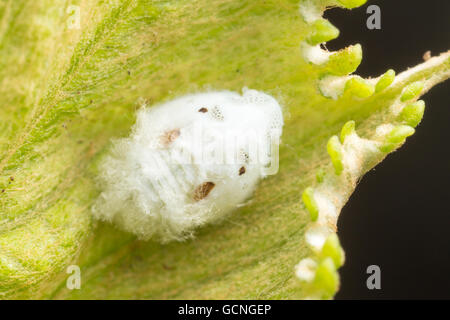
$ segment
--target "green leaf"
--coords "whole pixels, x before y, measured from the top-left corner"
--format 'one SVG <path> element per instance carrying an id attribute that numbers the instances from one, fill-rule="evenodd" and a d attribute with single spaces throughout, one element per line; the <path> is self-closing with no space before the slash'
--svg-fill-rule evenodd
<path id="1" fill-rule="evenodd" d="M 362 47 L 355 45 L 332 54 L 316 46 L 318 42 L 333 38 L 338 32 L 322 19 L 323 10 L 328 6 L 356 7 L 366 1 L 302 0 L 237 1 L 233 0 L 113 0 L 35 1 L 15 0 L 0 3 L 0 105 L 0 296 L 4 298 L 84 298 L 173 298 L 332 298 L 340 283 L 336 269 L 342 262 L 343 254 L 334 235 L 337 217 L 362 175 L 402 144 L 421 115 L 421 108 L 409 107 L 418 96 L 450 76 L 450 53 L 445 53 L 399 75 L 388 72 L 377 81 L 348 75 L 356 70 L 362 58 Z M 163 245 L 153 241 L 143 242 L 109 224 L 93 221 L 90 208 L 100 192 L 97 186 L 98 163 L 109 148 L 112 139 L 128 135 L 135 118 L 136 109 L 188 93 L 217 89 L 240 91 L 244 87 L 265 91 L 281 101 L 287 114 L 280 152 L 280 171 L 262 182 L 250 202 L 237 210 L 223 223 L 201 228 L 193 240 Z M 299 280 L 294 268 L 302 258 L 317 265 L 314 277 L 308 282 Z M 73 263 L 81 267 L 81 290 L 68 290 L 66 268 Z M 353 121 L 342 130 L 341 142 L 337 136 L 347 121 Z"/>

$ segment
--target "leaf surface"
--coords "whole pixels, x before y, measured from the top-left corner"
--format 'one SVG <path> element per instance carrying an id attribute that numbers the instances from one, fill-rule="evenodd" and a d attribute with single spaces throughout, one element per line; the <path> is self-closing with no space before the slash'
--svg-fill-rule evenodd
<path id="1" fill-rule="evenodd" d="M 366 1 L 284 0 L 251 1 L 217 0 L 192 0 L 30 1 L 10 1 L 0 2 L 0 105 L 0 294 L 5 298 L 107 299 L 112 298 L 201 299 L 251 298 L 290 299 L 313 297 L 331 298 L 338 288 L 336 268 L 342 263 L 341 249 L 334 235 L 338 215 L 362 175 L 402 144 L 423 115 L 423 103 L 414 104 L 421 94 L 450 76 L 450 59 L 448 52 L 396 76 L 391 70 L 378 79 L 363 79 L 352 75 L 361 61 L 361 48 L 356 45 L 335 53 L 320 51 L 319 44 L 338 36 L 338 30 L 320 17 L 326 7 L 338 5 L 349 8 L 361 5 Z M 284 107 L 285 124 L 280 151 L 280 169 L 278 174 L 265 179 L 247 205 L 237 210 L 223 223 L 200 229 L 194 240 L 167 244 L 140 241 L 110 225 L 93 221 L 90 208 L 100 191 L 97 187 L 97 165 L 108 149 L 111 139 L 126 136 L 135 120 L 135 112 L 144 102 L 150 105 L 188 93 L 217 89 L 240 91 L 244 87 L 265 91 L 278 99 Z M 65 269 L 72 264 L 81 266 L 82 285 L 80 290 L 67 290 Z M 302 259 L 309 259 L 313 277 L 305 277 L 304 263 L 294 268 Z"/>

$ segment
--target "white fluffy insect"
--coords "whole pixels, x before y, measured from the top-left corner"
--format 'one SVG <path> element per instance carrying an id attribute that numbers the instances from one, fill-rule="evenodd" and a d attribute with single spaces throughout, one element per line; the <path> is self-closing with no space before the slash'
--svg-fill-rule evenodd
<path id="1" fill-rule="evenodd" d="M 130 137 L 115 141 L 111 153 L 102 162 L 100 175 L 103 191 L 92 208 L 96 218 L 112 222 L 143 239 L 155 238 L 163 242 L 185 239 L 192 236 L 194 229 L 205 224 L 219 221 L 250 197 L 260 179 L 265 176 L 276 172 L 278 163 L 278 145 L 283 124 L 281 108 L 276 100 L 267 94 L 253 90 L 244 89 L 243 94 L 228 91 L 212 92 L 188 95 L 150 108 L 144 108 L 139 111 Z"/>

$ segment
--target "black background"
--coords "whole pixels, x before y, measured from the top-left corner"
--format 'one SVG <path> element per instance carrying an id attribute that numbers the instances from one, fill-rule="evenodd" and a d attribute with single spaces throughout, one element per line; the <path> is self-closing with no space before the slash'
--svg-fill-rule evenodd
<path id="1" fill-rule="evenodd" d="M 450 118 L 450 84 L 446 82 L 434 88 L 422 98 L 426 103 L 425 116 L 417 131 L 400 150 L 392 154 L 364 177 L 341 214 L 338 225 L 341 242 L 346 252 L 346 263 L 340 271 L 342 284 L 336 299 L 404 299 L 429 298 L 450 299 L 450 144 L 449 122 Z M 377 1 L 371 0 L 363 7 L 350 11 L 331 9 L 324 15 L 342 31 L 340 37 L 326 44 L 329 50 L 336 50 L 355 43 L 362 43 L 364 59 L 357 73 L 363 76 L 378 76 L 391 67 L 398 73 L 423 61 L 423 54 L 429 50 L 435 55 L 450 49 L 450 0 L 391 0 Z M 381 267 L 381 290 L 368 290 L 366 286 L 366 269 L 371 263 Z M 366 21 L 369 16 L 366 12 L 367 7 L 374 4 L 381 8 L 381 30 L 367 30 Z"/>

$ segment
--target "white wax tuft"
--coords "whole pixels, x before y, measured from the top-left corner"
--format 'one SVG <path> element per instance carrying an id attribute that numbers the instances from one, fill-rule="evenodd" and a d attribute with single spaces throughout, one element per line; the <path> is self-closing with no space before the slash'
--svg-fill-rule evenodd
<path id="1" fill-rule="evenodd" d="M 197 227 L 221 220 L 251 196 L 259 180 L 269 173 L 271 167 L 277 167 L 278 144 L 283 124 L 281 108 L 276 100 L 267 94 L 253 90 L 244 89 L 243 94 L 226 91 L 187 95 L 168 102 L 140 110 L 130 137 L 115 141 L 109 155 L 103 160 L 100 170 L 100 182 L 103 190 L 92 209 L 96 218 L 114 223 L 123 229 L 132 232 L 142 239 L 154 238 L 162 242 L 190 238 Z"/>

